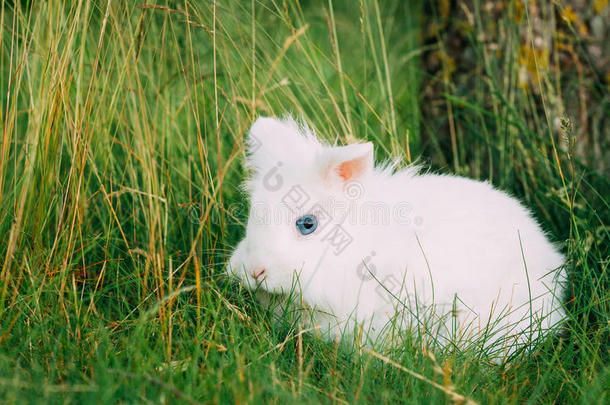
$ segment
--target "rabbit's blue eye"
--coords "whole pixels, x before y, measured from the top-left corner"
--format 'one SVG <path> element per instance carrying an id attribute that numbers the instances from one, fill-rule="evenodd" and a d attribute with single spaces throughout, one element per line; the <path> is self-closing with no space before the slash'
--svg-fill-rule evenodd
<path id="1" fill-rule="evenodd" d="M 302 233 L 300 234 L 306 235 L 310 234 L 316 230 L 317 226 L 317 218 L 313 215 L 309 214 L 301 217 L 296 221 L 296 225 L 297 229 Z"/>

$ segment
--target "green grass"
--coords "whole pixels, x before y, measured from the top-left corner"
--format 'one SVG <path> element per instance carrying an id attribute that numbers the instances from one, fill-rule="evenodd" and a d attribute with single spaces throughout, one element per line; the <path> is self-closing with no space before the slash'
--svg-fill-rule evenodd
<path id="1" fill-rule="evenodd" d="M 478 1 L 448 11 L 443 1 L 427 4 L 369 0 L 316 2 L 310 1 L 153 1 L 136 7 L 128 1 L 85 1 L 3 2 L 0 11 L 0 81 L 2 133 L 0 151 L 0 399 L 3 403 L 224 402 L 245 403 L 392 402 L 427 403 L 459 402 L 460 395 L 477 402 L 607 403 L 610 399 L 609 187 L 607 155 L 610 107 L 608 75 L 597 74 L 578 29 L 559 18 L 563 5 L 541 1 L 536 11 L 549 17 L 541 23 L 517 1 L 506 2 L 498 19 Z M 419 159 L 438 171 L 489 180 L 526 202 L 569 258 L 568 319 L 565 336 L 542 341 L 532 353 L 519 355 L 506 365 L 492 364 L 474 348 L 459 352 L 424 347 L 417 338 L 378 357 L 347 342 L 328 343 L 301 331 L 300 321 L 287 315 L 277 322 L 253 298 L 250 292 L 223 277 L 223 264 L 242 234 L 247 213 L 238 186 L 247 174 L 242 166 L 244 135 L 256 115 L 302 114 L 321 136 L 342 142 L 365 139 L 375 142 L 379 159 L 402 155 L 406 164 Z M 531 52 L 537 35 L 548 35 L 553 53 Z"/>

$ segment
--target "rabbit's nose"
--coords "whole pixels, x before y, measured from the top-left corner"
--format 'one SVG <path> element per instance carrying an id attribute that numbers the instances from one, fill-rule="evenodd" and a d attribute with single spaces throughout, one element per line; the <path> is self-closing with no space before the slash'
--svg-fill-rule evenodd
<path id="1" fill-rule="evenodd" d="M 259 277 L 260 277 L 265 274 L 265 269 L 261 269 L 259 270 L 255 270 L 250 273 L 250 274 L 254 279 L 254 280 L 258 281 Z"/>

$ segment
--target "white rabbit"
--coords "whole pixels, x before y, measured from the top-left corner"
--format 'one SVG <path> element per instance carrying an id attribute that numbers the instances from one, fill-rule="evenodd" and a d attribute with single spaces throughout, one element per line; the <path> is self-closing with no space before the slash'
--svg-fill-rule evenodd
<path id="1" fill-rule="evenodd" d="M 290 119 L 259 118 L 249 131 L 247 165 L 253 174 L 245 186 L 250 195 L 251 207 L 245 238 L 238 245 L 229 262 L 228 271 L 253 288 L 284 295 L 297 288 L 300 300 L 313 310 L 313 321 L 329 339 L 351 329 L 350 320 L 363 327 L 368 343 L 385 337 L 389 320 L 407 330 L 424 330 L 443 344 L 452 341 L 470 342 L 486 335 L 485 347 L 506 353 L 538 336 L 541 331 L 558 324 L 564 316 L 561 302 L 565 272 L 561 267 L 564 259 L 525 207 L 516 200 L 488 183 L 450 175 L 419 174 L 416 166 L 396 171 L 391 165 L 375 168 L 373 146 L 371 142 L 338 147 L 323 145 L 309 128 Z"/>

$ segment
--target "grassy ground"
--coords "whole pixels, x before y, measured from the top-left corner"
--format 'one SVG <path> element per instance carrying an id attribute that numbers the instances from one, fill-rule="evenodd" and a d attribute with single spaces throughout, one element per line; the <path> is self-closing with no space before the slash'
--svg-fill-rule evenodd
<path id="1" fill-rule="evenodd" d="M 581 9 L 567 8 L 561 2 L 541 1 L 526 7 L 521 1 L 482 3 L 345 1 L 174 1 L 126 2 L 124 1 L 2 2 L 0 17 L 1 146 L 0 153 L 0 399 L 6 403 L 195 402 L 275 403 L 308 402 L 525 402 L 606 403 L 610 400 L 609 185 L 609 111 L 608 28 L 595 29 L 598 15 L 607 22 L 608 8 L 603 0 Z M 300 331 L 298 319 L 275 323 L 245 290 L 222 276 L 225 259 L 242 234 L 247 210 L 237 187 L 246 174 L 242 167 L 244 134 L 255 116 L 292 112 L 303 116 L 327 139 L 375 141 L 379 158 L 402 155 L 406 164 L 418 158 L 434 170 L 488 180 L 519 197 L 532 209 L 569 258 L 568 319 L 566 336 L 541 342 L 533 353 L 517 355 L 507 366 L 491 364 L 475 350 L 444 352 L 416 341 L 377 356 L 344 343 L 329 344 Z"/>

